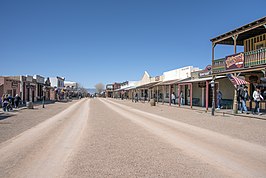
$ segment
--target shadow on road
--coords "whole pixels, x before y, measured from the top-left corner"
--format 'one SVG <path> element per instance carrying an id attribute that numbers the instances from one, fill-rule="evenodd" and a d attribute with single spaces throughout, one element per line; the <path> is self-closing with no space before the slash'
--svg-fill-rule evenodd
<path id="1" fill-rule="evenodd" d="M 7 118 L 12 116 L 12 115 L 5 113 L 0 113 L 0 121 L 3 120 L 7 119 Z"/>

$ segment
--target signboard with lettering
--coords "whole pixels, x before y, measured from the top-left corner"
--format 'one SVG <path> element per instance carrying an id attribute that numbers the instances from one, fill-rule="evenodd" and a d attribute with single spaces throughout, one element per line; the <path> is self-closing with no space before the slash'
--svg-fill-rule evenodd
<path id="1" fill-rule="evenodd" d="M 199 77 L 204 77 L 208 76 L 212 74 L 212 67 L 213 66 L 210 65 L 206 66 L 207 67 L 203 70 L 199 71 Z"/>
<path id="2" fill-rule="evenodd" d="M 27 75 L 26 78 L 27 83 L 28 82 L 32 82 L 33 80 L 33 76 L 31 76 Z"/>
<path id="3" fill-rule="evenodd" d="M 155 81 L 160 81 L 160 76 L 156 76 L 155 79 Z"/>
<path id="4" fill-rule="evenodd" d="M 244 67 L 244 54 L 242 53 L 238 53 L 238 54 L 227 56 L 225 60 L 225 69 L 228 70 L 239 69 Z"/>
<path id="5" fill-rule="evenodd" d="M 41 76 L 37 75 L 35 76 L 34 76 L 36 80 L 37 84 L 38 83 L 44 84 L 45 82 L 45 78 Z"/>
<path id="6" fill-rule="evenodd" d="M 17 81 L 12 81 L 11 85 L 12 87 L 13 88 L 18 87 L 19 82 Z"/>

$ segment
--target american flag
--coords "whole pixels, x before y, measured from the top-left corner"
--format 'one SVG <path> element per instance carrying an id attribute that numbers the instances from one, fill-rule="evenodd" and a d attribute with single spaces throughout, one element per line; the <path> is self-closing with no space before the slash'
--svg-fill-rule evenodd
<path id="1" fill-rule="evenodd" d="M 232 75 L 233 74 L 229 74 L 225 75 L 227 76 L 230 81 L 231 81 L 233 85 L 241 85 L 248 84 L 250 83 L 246 81 L 237 77 Z"/>

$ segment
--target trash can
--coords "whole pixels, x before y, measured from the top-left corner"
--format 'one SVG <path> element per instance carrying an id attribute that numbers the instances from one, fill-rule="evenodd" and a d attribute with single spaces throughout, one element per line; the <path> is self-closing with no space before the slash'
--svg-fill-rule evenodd
<path id="1" fill-rule="evenodd" d="M 33 104 L 32 102 L 26 102 L 26 105 L 27 109 L 34 109 Z"/>
<path id="2" fill-rule="evenodd" d="M 150 102 L 151 107 L 152 106 L 156 106 L 156 103 L 154 99 L 151 99 Z"/>

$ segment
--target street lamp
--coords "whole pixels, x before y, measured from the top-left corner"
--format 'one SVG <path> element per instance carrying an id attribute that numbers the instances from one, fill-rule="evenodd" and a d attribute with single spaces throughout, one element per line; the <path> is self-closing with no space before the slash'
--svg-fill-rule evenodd
<path id="1" fill-rule="evenodd" d="M 45 105 L 45 95 L 44 95 L 46 91 L 46 86 L 43 86 L 42 91 L 43 89 L 43 95 L 42 100 L 43 98 L 42 102 L 43 108 L 45 108 L 44 103 Z"/>
<path id="2" fill-rule="evenodd" d="M 212 90 L 212 96 L 213 94 L 212 101 L 212 113 L 211 111 L 212 116 L 214 116 L 215 106 L 215 83 L 213 79 L 210 83 Z"/>

